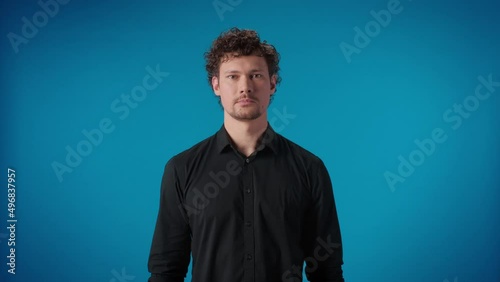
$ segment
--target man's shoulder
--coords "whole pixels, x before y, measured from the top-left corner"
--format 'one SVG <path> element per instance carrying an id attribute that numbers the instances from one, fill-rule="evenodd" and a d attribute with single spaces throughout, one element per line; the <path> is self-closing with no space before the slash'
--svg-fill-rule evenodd
<path id="1" fill-rule="evenodd" d="M 215 144 L 216 137 L 216 133 L 211 135 L 178 153 L 174 155 L 167 161 L 177 166 L 184 165 L 197 158 L 201 155 L 209 151 Z"/>

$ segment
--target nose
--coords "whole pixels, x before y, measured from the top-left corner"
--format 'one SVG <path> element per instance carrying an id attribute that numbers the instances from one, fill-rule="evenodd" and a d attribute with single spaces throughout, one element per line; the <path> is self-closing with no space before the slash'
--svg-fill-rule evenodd
<path id="1" fill-rule="evenodd" d="M 239 85 L 240 94 L 247 93 L 252 93 L 253 91 L 253 84 L 252 80 L 248 77 L 247 76 L 243 76 L 240 78 Z"/>

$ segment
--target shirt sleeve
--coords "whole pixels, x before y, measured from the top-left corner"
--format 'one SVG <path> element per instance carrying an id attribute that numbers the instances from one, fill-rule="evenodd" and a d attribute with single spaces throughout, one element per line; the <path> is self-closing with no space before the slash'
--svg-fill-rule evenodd
<path id="1" fill-rule="evenodd" d="M 148 262 L 148 271 L 152 274 L 147 282 L 183 282 L 188 270 L 190 260 L 191 246 L 191 234 L 187 215 L 182 205 L 183 201 L 183 193 L 177 175 L 175 166 L 172 158 L 166 163 L 161 183 L 161 187 L 159 209 Z"/>
<path id="2" fill-rule="evenodd" d="M 305 255 L 306 268 L 305 270 L 307 279 L 312 282 L 344 282 L 342 269 L 343 259 L 343 252 L 340 228 L 336 208 L 331 180 L 328 172 L 323 162 L 320 160 L 311 170 L 311 192 L 312 202 L 310 207 L 306 213 L 306 223 L 304 237 Z"/>

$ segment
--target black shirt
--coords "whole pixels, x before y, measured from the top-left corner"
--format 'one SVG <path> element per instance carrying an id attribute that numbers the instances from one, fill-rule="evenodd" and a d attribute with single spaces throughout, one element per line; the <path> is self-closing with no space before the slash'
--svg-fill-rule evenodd
<path id="1" fill-rule="evenodd" d="M 184 281 L 192 253 L 193 261 L 191 282 L 300 282 L 305 260 L 307 279 L 316 282 L 343 282 L 341 236 L 330 177 L 322 160 L 310 152 L 275 132 L 268 122 L 266 130 L 259 140 L 259 145 L 254 153 L 247 157 L 236 150 L 223 124 L 217 133 L 171 158 L 166 164 L 161 184 L 160 205 L 147 268 L 151 274 L 148 282 L 173 282 Z"/>

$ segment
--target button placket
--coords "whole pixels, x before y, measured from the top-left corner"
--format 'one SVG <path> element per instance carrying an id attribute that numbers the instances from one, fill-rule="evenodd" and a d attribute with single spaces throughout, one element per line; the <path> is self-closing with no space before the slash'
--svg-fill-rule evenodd
<path id="1" fill-rule="evenodd" d="M 252 181 L 253 177 L 252 175 L 253 173 L 252 165 L 249 166 L 250 158 L 245 159 L 245 163 L 242 175 L 242 180 L 244 185 L 243 202 L 243 226 L 244 244 L 244 248 L 246 259 L 244 262 L 244 282 L 254 282 L 255 278 L 255 262 L 254 255 L 255 250 L 254 243 L 254 227 L 252 223 L 254 222 L 254 189 Z"/>

